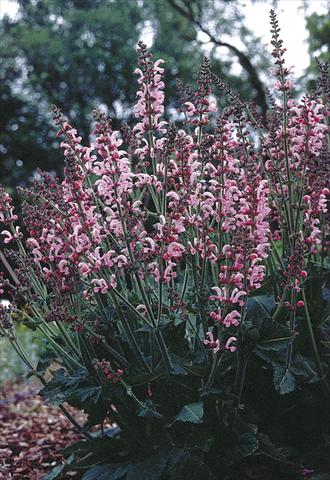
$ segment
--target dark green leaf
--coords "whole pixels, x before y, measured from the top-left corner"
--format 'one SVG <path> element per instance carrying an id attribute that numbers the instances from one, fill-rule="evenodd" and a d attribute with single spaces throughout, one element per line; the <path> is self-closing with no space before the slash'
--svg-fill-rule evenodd
<path id="1" fill-rule="evenodd" d="M 82 480 L 119 480 L 124 477 L 127 473 L 128 469 L 128 465 L 120 465 L 116 466 L 108 465 L 98 465 L 90 469 L 83 475 Z"/>
<path id="2" fill-rule="evenodd" d="M 293 339 L 292 335 L 288 337 L 286 337 L 274 338 L 261 341 L 257 345 L 264 350 L 267 350 L 278 351 L 288 347 L 289 344 Z"/>
<path id="3" fill-rule="evenodd" d="M 155 408 L 153 404 L 150 400 L 146 400 L 141 408 L 139 409 L 138 414 L 139 417 L 151 417 L 160 419 L 164 417 L 163 416 L 155 410 Z"/>
<path id="4" fill-rule="evenodd" d="M 234 450 L 234 454 L 237 458 L 246 457 L 252 455 L 257 451 L 259 447 L 259 443 L 258 439 L 255 434 L 254 434 L 250 432 L 246 432 L 240 436 L 238 444 Z"/>
<path id="5" fill-rule="evenodd" d="M 40 393 L 50 405 L 59 405 L 65 402 L 67 402 L 79 408 L 90 408 L 98 402 L 103 388 L 98 384 L 95 385 L 95 379 L 89 377 L 89 372 L 85 369 L 80 369 L 75 371 L 70 374 L 63 369 L 59 369 L 54 374 L 50 382 L 42 389 Z"/>
<path id="6" fill-rule="evenodd" d="M 74 460 L 74 456 L 72 455 L 67 459 L 66 463 L 58 465 L 51 470 L 46 476 L 41 479 L 44 480 L 54 480 L 58 478 L 60 478 L 67 468 L 73 461 Z"/>
<path id="7" fill-rule="evenodd" d="M 176 480 L 215 480 L 216 478 L 212 473 L 207 465 L 204 463 L 202 454 L 196 455 L 192 455 L 189 450 L 179 449 L 174 449 L 169 452 L 168 468 L 166 471 L 166 478 Z"/>
<path id="8" fill-rule="evenodd" d="M 183 407 L 179 414 L 175 417 L 175 421 L 187 422 L 194 423 L 201 423 L 204 413 L 203 403 L 202 402 L 198 402 L 196 403 L 188 404 Z"/>
<path id="9" fill-rule="evenodd" d="M 253 325 L 257 326 L 257 327 L 261 325 L 265 318 L 271 318 L 272 313 L 276 307 L 275 299 L 273 295 L 257 295 L 259 296 L 252 297 L 248 299 L 246 311 L 246 320 L 251 321 Z"/>
<path id="10" fill-rule="evenodd" d="M 137 464 L 130 464 L 125 480 L 135 480 L 139 479 L 150 480 L 160 480 L 162 477 L 168 460 L 166 456 L 161 453 L 160 454 L 152 456 L 148 458 L 144 461 Z"/>
<path id="11" fill-rule="evenodd" d="M 182 358 L 179 356 L 174 354 L 170 354 L 171 364 L 172 362 L 172 368 L 171 373 L 175 375 L 187 375 L 187 372 L 185 368 L 186 361 Z"/>
<path id="12" fill-rule="evenodd" d="M 259 331 L 260 338 L 256 346 L 265 350 L 279 351 L 285 348 L 287 348 L 290 342 L 293 341 L 293 337 L 291 331 L 285 326 L 271 319 L 265 318 L 260 326 Z"/>
<path id="13" fill-rule="evenodd" d="M 293 392 L 296 388 L 296 380 L 294 375 L 288 370 L 282 367 L 278 366 L 277 365 L 274 369 L 274 383 L 276 390 L 278 390 L 280 394 L 287 394 Z"/>
<path id="14" fill-rule="evenodd" d="M 310 480 L 330 480 L 330 474 L 326 473 L 320 473 L 322 474 L 317 474 L 312 476 L 311 478 L 310 476 Z"/>
<path id="15" fill-rule="evenodd" d="M 42 480 L 55 480 L 60 477 L 66 467 L 66 464 L 62 464 L 53 468 L 47 475 L 42 478 Z"/>
<path id="16" fill-rule="evenodd" d="M 90 399 L 92 403 L 96 403 L 98 400 L 100 396 L 102 390 L 102 386 L 92 386 L 90 387 L 82 387 L 78 389 L 74 392 L 74 395 L 79 401 L 84 402 L 89 399 Z"/>
<path id="17" fill-rule="evenodd" d="M 192 374 L 196 376 L 204 377 L 208 372 L 209 371 L 209 367 L 208 366 L 198 365 L 185 365 L 184 368 L 187 372 Z"/>
<path id="18" fill-rule="evenodd" d="M 68 447 L 64 450 L 65 454 L 77 454 L 81 456 L 89 454 L 91 451 L 97 454 L 102 452 L 107 455 L 114 453 L 114 454 L 118 455 L 123 447 L 123 443 L 118 439 L 114 437 L 107 436 L 105 437 L 99 437 L 93 438 L 89 440 L 83 440 L 76 442 Z"/>

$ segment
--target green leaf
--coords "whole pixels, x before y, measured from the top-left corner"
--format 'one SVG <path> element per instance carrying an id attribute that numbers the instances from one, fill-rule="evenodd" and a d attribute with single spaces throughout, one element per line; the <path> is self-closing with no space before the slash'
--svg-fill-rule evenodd
<path id="1" fill-rule="evenodd" d="M 179 356 L 172 353 L 169 354 L 171 360 L 172 366 L 172 368 L 171 373 L 175 375 L 187 375 L 187 372 L 185 368 L 186 361 L 182 358 Z"/>
<path id="2" fill-rule="evenodd" d="M 142 462 L 135 464 L 130 464 L 125 480 L 135 480 L 139 479 L 148 480 L 160 480 L 163 476 L 166 466 L 168 460 L 166 456 L 161 453 L 160 454 L 151 456 Z"/>
<path id="3" fill-rule="evenodd" d="M 290 342 L 294 340 L 290 330 L 285 326 L 271 319 L 264 319 L 260 327 L 259 331 L 260 335 L 260 339 L 257 344 L 257 348 L 262 348 L 263 350 L 274 351 L 279 351 L 285 348 L 287 348 Z"/>
<path id="4" fill-rule="evenodd" d="M 209 371 L 209 367 L 208 366 L 198 365 L 185 365 L 184 368 L 188 373 L 190 373 L 195 376 L 204 377 L 207 373 Z"/>
<path id="5" fill-rule="evenodd" d="M 163 415 L 156 411 L 152 401 L 148 400 L 147 400 L 143 403 L 143 407 L 140 408 L 138 412 L 138 416 L 141 417 L 157 418 L 159 419 L 163 418 Z"/>
<path id="6" fill-rule="evenodd" d="M 315 383 L 320 381 L 315 364 L 312 360 L 298 353 L 295 353 L 292 358 L 290 369 L 287 373 L 286 362 L 286 352 L 282 350 L 278 351 L 262 349 L 258 346 L 254 351 L 259 357 L 272 365 L 274 377 L 274 385 L 277 391 L 278 391 L 282 394 L 289 393 L 297 388 L 298 385 L 309 383 Z"/>
<path id="7" fill-rule="evenodd" d="M 168 467 L 166 470 L 166 478 L 173 480 L 201 480 L 199 479 L 208 480 L 216 480 L 216 477 L 212 473 L 207 465 L 203 462 L 204 456 L 201 451 L 192 455 L 188 449 L 173 449 L 168 452 Z"/>
<path id="8" fill-rule="evenodd" d="M 183 407 L 179 414 L 175 417 L 175 421 L 187 422 L 192 423 L 201 423 L 204 413 L 203 403 L 202 402 L 198 402 L 196 403 L 188 404 Z"/>
<path id="9" fill-rule="evenodd" d="M 161 480 L 165 470 L 167 463 L 170 459 L 169 453 L 160 452 L 158 454 L 150 456 L 138 463 L 123 464 L 114 464 L 94 466 L 83 475 L 82 480 L 119 480 L 123 478 L 126 480 L 135 480 L 139 479 L 148 480 Z"/>
<path id="10" fill-rule="evenodd" d="M 107 437 L 96 437 L 91 439 L 77 442 L 63 450 L 65 455 L 73 454 L 76 462 L 71 464 L 72 469 L 85 469 L 89 469 L 97 465 L 101 465 L 106 464 L 107 467 L 117 467 L 115 468 L 126 466 L 126 462 L 119 463 L 118 460 L 124 459 L 127 452 L 127 446 L 119 438 L 106 436 Z"/>
<path id="11" fill-rule="evenodd" d="M 62 464 L 53 468 L 46 476 L 42 477 L 42 480 L 56 480 L 63 472 L 66 466 L 66 464 Z"/>
<path id="12" fill-rule="evenodd" d="M 295 377 L 289 370 L 279 366 L 275 366 L 277 367 L 274 367 L 274 383 L 276 390 L 278 390 L 280 394 L 287 394 L 293 392 L 296 388 L 296 381 Z"/>
<path id="13" fill-rule="evenodd" d="M 146 385 L 159 378 L 164 374 L 165 375 L 166 374 L 165 369 L 163 374 L 163 372 L 146 374 L 134 376 L 128 376 L 126 379 L 127 383 L 132 386 L 137 386 Z"/>
<path id="14" fill-rule="evenodd" d="M 283 350 L 283 349 L 288 347 L 288 344 L 292 341 L 294 337 L 292 336 L 287 336 L 289 337 L 273 338 L 266 340 L 261 341 L 258 343 L 258 347 L 262 348 L 263 350 L 278 351 Z"/>
<path id="15" fill-rule="evenodd" d="M 274 289 L 273 286 L 274 280 L 275 279 L 271 276 L 265 278 L 263 282 L 261 287 L 253 291 L 249 294 L 249 297 L 252 298 L 258 296 L 266 296 L 271 295 Z"/>
<path id="16" fill-rule="evenodd" d="M 74 392 L 74 395 L 79 401 L 84 402 L 89 399 L 91 399 L 92 403 L 96 403 L 98 400 L 100 396 L 102 390 L 102 386 L 93 386 L 91 387 L 82 387 L 78 389 Z"/>
<path id="17" fill-rule="evenodd" d="M 322 346 L 323 344 L 326 349 L 330 349 L 330 341 L 322 341 L 321 340 Z"/>
<path id="18" fill-rule="evenodd" d="M 312 476 L 311 478 L 310 476 L 310 480 L 330 480 L 330 475 L 327 473 L 320 473 L 322 474 L 317 474 Z"/>
<path id="19" fill-rule="evenodd" d="M 111 464 L 94 466 L 83 475 L 82 480 L 150 480 L 161 480 L 164 478 L 180 480 L 185 480 L 188 478 L 191 480 L 198 480 L 202 478 L 206 480 L 216 479 L 203 461 L 203 454 L 197 456 L 193 456 L 185 449 L 174 449 L 162 450 L 158 453 L 148 457 L 137 463 L 131 463 Z"/>
<path id="20" fill-rule="evenodd" d="M 253 455 L 258 449 L 259 447 L 259 443 L 258 439 L 255 434 L 254 434 L 250 432 L 246 432 L 240 436 L 238 444 L 235 448 L 234 450 L 234 454 L 237 458 L 246 457 Z"/>
<path id="21" fill-rule="evenodd" d="M 58 465 L 51 470 L 46 476 L 42 477 L 42 480 L 55 480 L 58 478 L 60 478 L 67 468 L 73 461 L 74 460 L 74 456 L 72 455 L 67 459 L 66 463 Z"/>
<path id="22" fill-rule="evenodd" d="M 107 437 L 97 437 L 87 440 L 81 440 L 72 444 L 64 449 L 64 453 L 67 455 L 71 454 L 75 454 L 78 456 L 83 456 L 88 455 L 91 451 L 95 454 L 102 454 L 109 455 L 113 454 L 117 456 L 119 455 L 124 446 L 120 439 L 113 437 L 105 436 Z"/>
<path id="23" fill-rule="evenodd" d="M 79 408 L 93 407 L 98 402 L 103 388 L 99 385 L 95 385 L 95 379 L 89 377 L 88 371 L 85 369 L 80 369 L 73 372 L 69 375 L 64 369 L 59 369 L 54 374 L 50 382 L 42 389 L 40 393 L 50 405 L 60 405 L 66 401 Z"/>
<path id="24" fill-rule="evenodd" d="M 260 326 L 263 322 L 265 318 L 271 318 L 272 313 L 276 307 L 275 299 L 273 295 L 257 295 L 259 296 L 252 297 L 248 299 L 246 313 L 246 319 L 252 322 L 252 324 L 256 326 Z"/>
<path id="25" fill-rule="evenodd" d="M 128 465 L 120 465 L 116 466 L 110 465 L 99 465 L 91 468 L 83 475 L 82 480 L 118 480 L 124 477 L 127 473 L 128 469 Z"/>

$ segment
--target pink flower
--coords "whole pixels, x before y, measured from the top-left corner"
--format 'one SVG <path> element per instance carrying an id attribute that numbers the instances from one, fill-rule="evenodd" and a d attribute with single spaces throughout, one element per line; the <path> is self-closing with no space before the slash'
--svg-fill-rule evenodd
<path id="1" fill-rule="evenodd" d="M 32 248 L 32 254 L 34 255 L 35 259 L 35 261 L 41 261 L 43 257 L 43 256 L 41 252 L 41 248 L 39 243 L 36 239 L 32 238 L 28 238 L 26 241 L 27 246 L 30 248 Z"/>
<path id="2" fill-rule="evenodd" d="M 314 472 L 315 470 L 304 467 L 303 467 L 301 472 L 304 479 L 306 479 L 310 477 Z"/>
<path id="3" fill-rule="evenodd" d="M 233 337 L 229 337 L 225 345 L 225 350 L 232 352 L 235 352 L 237 348 L 235 344 L 234 346 L 233 343 L 237 341 L 237 338 L 232 336 Z"/>
<path id="4" fill-rule="evenodd" d="M 89 265 L 85 262 L 80 262 L 79 264 L 79 268 L 81 273 L 83 277 L 86 277 L 92 270 L 91 266 Z"/>
<path id="5" fill-rule="evenodd" d="M 281 240 L 282 237 L 281 234 L 280 230 L 275 230 L 273 234 L 273 237 L 275 241 L 277 241 Z"/>
<path id="6" fill-rule="evenodd" d="M 167 247 L 166 252 L 163 256 L 164 260 L 168 260 L 172 258 L 176 259 L 180 259 L 185 251 L 185 247 L 181 244 L 177 242 L 171 242 Z"/>
<path id="7" fill-rule="evenodd" d="M 221 301 L 224 297 L 226 295 L 224 287 L 221 289 L 218 287 L 212 287 L 211 290 L 213 290 L 215 293 L 215 295 L 212 295 L 208 298 L 211 300 L 216 300 Z"/>
<path id="8" fill-rule="evenodd" d="M 42 272 L 43 270 L 44 277 L 48 280 L 52 278 L 53 274 L 53 272 L 49 269 L 47 267 L 43 267 Z"/>
<path id="9" fill-rule="evenodd" d="M 18 239 L 22 238 L 22 235 L 20 231 L 20 227 L 16 226 L 18 227 L 15 227 L 15 233 L 13 234 L 10 232 L 6 230 L 4 230 L 0 233 L 5 237 L 4 240 L 3 240 L 5 244 L 8 244 L 14 242 Z"/>
<path id="10" fill-rule="evenodd" d="M 222 323 L 227 327 L 234 326 L 238 326 L 240 323 L 241 315 L 237 310 L 233 310 L 228 314 L 226 316 Z"/>
<path id="11" fill-rule="evenodd" d="M 214 354 L 216 354 L 220 349 L 220 343 L 219 339 L 215 340 L 213 335 L 211 332 L 207 332 L 206 337 L 207 337 L 203 342 L 205 346 L 212 349 Z"/>
<path id="12" fill-rule="evenodd" d="M 150 237 L 146 237 L 144 240 L 143 253 L 154 253 L 156 248 L 156 244 L 154 240 L 151 238 Z M 148 245 L 145 245 L 146 244 Z"/>
<path id="13" fill-rule="evenodd" d="M 244 290 L 240 290 L 236 287 L 233 289 L 229 297 L 229 291 L 227 287 L 221 287 L 223 288 L 216 287 L 212 287 L 212 290 L 216 292 L 216 295 L 213 295 L 209 296 L 210 300 L 217 300 L 221 302 L 234 304 L 238 303 L 240 306 L 244 306 L 245 300 L 241 298 L 244 297 L 248 294 Z"/>
<path id="14" fill-rule="evenodd" d="M 185 102 L 184 105 L 186 108 L 186 112 L 189 117 L 191 117 L 195 115 L 197 111 L 196 107 L 190 102 Z"/>
<path id="15" fill-rule="evenodd" d="M 140 304 L 136 306 L 136 310 L 142 315 L 145 316 L 147 312 L 147 309 L 145 305 L 144 304 Z"/>
<path id="16" fill-rule="evenodd" d="M 112 275 L 110 283 L 106 283 L 108 282 L 103 278 L 99 279 L 95 279 L 91 280 L 91 284 L 95 287 L 93 287 L 93 291 L 96 293 L 100 293 L 104 294 L 109 290 L 113 288 L 116 288 L 116 282 L 115 277 L 116 276 Z"/>
<path id="17" fill-rule="evenodd" d="M 113 258 L 113 262 L 117 265 L 118 268 L 122 268 L 124 266 L 128 264 L 128 260 L 125 255 L 118 255 L 117 257 Z"/>
<path id="18" fill-rule="evenodd" d="M 217 311 L 212 311 L 210 314 L 211 319 L 217 322 L 221 322 L 222 320 L 221 308 L 218 308 Z"/>
<path id="19" fill-rule="evenodd" d="M 174 267 L 177 265 L 175 263 L 170 261 L 166 268 L 165 269 L 163 275 L 163 280 L 167 283 L 168 283 L 173 279 L 177 277 L 177 273 L 174 271 Z"/>
<path id="20" fill-rule="evenodd" d="M 9 223 L 17 221 L 18 217 L 14 212 L 14 207 L 12 203 L 12 199 L 8 193 L 6 192 L 2 186 L 0 186 L 0 222 L 4 224 L 9 224 Z"/>
<path id="21" fill-rule="evenodd" d="M 243 306 L 245 302 L 245 300 L 241 297 L 244 297 L 248 294 L 244 291 L 239 291 L 238 288 L 234 288 L 231 294 L 230 300 L 229 301 L 234 304 L 237 303 L 241 306 Z"/>
<path id="22" fill-rule="evenodd" d="M 220 307 L 215 311 L 211 311 L 210 316 L 213 320 L 222 324 L 226 327 L 234 326 L 238 326 L 240 322 L 241 317 L 240 313 L 236 310 L 234 310 L 227 314 L 223 320 L 222 316 L 221 309 Z"/>
<path id="23" fill-rule="evenodd" d="M 64 275 L 68 275 L 69 274 L 68 261 L 64 259 L 62 259 L 59 263 L 58 268 L 59 266 L 59 272 Z"/>
<path id="24" fill-rule="evenodd" d="M 172 191 L 170 192 L 168 192 L 166 196 L 172 200 L 173 202 L 174 205 L 175 203 L 180 201 L 180 197 L 177 192 Z M 170 206 L 172 206 L 171 204 Z"/>

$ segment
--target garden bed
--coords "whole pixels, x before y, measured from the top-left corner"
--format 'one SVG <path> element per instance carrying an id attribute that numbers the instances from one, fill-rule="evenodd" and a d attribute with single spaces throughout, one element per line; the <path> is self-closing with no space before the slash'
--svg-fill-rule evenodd
<path id="1" fill-rule="evenodd" d="M 62 459 L 61 449 L 73 442 L 78 440 L 82 437 L 75 432 L 71 424 L 58 408 L 51 407 L 44 404 L 38 394 L 40 387 L 35 384 L 6 383 L 0 389 L 0 429 L 1 433 L 0 444 L 0 480 L 39 480 L 56 465 L 60 463 Z"/>

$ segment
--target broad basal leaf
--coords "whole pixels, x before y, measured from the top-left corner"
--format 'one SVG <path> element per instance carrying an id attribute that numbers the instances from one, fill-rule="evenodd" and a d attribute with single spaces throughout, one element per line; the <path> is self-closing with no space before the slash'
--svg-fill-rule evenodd
<path id="1" fill-rule="evenodd" d="M 128 465 L 120 465 L 116 466 L 110 465 L 98 465 L 91 468 L 83 475 L 82 480 L 118 480 L 122 479 L 126 476 L 128 469 Z"/>
<path id="2" fill-rule="evenodd" d="M 201 423 L 204 413 L 203 403 L 202 402 L 198 402 L 196 403 L 188 404 L 183 407 L 179 414 L 175 417 L 175 421 L 187 422 L 194 423 Z"/>
<path id="3" fill-rule="evenodd" d="M 296 387 L 296 380 L 294 375 L 288 370 L 282 367 L 278 366 L 277 366 L 275 367 L 274 368 L 274 383 L 276 390 L 278 390 L 280 394 L 286 394 L 290 393 L 294 391 Z"/>

